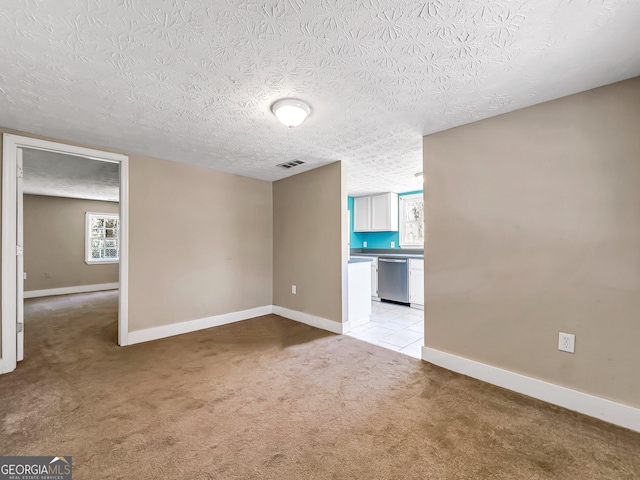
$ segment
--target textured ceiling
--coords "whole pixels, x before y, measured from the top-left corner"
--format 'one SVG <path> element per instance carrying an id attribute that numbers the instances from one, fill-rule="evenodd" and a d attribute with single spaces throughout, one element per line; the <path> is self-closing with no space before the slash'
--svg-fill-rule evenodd
<path id="1" fill-rule="evenodd" d="M 0 12 L 0 125 L 213 168 L 272 181 L 337 159 L 347 161 L 350 193 L 416 190 L 414 174 L 421 170 L 421 136 L 640 74 L 640 0 L 443 0 L 421 1 L 381 0 L 46 0 L 3 0 Z M 298 129 L 284 128 L 270 112 L 270 105 L 281 97 L 298 97 L 312 104 L 312 116 Z M 295 169 L 283 170 L 274 165 L 297 158 L 308 163 Z"/>
<path id="2" fill-rule="evenodd" d="M 23 149 L 23 190 L 25 194 L 46 195 L 52 196 L 112 201 L 118 202 L 119 198 L 119 164 L 93 160 L 81 157 L 31 149 Z"/>

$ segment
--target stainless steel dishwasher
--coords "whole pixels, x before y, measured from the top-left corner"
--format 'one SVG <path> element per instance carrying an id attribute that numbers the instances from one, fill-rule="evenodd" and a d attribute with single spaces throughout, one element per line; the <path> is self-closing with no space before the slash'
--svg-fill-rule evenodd
<path id="1" fill-rule="evenodd" d="M 378 262 L 378 296 L 383 300 L 387 300 L 409 304 L 408 278 L 408 260 L 405 258 L 393 258 L 379 257 Z"/>

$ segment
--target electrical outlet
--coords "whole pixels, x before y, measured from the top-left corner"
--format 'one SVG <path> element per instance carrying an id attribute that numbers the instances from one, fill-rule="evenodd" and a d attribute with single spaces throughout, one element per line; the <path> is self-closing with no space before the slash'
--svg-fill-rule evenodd
<path id="1" fill-rule="evenodd" d="M 297 294 L 297 289 L 296 285 L 292 285 L 291 289 L 291 293 L 293 294 Z"/>
<path id="2" fill-rule="evenodd" d="M 363 241 L 363 248 L 367 248 L 367 241 Z"/>
<path id="3" fill-rule="evenodd" d="M 395 242 L 391 241 L 393 242 L 390 242 L 391 248 L 395 248 Z"/>
<path id="4" fill-rule="evenodd" d="M 575 353 L 575 335 L 561 332 L 559 333 L 558 348 L 559 350 L 571 353 Z"/>

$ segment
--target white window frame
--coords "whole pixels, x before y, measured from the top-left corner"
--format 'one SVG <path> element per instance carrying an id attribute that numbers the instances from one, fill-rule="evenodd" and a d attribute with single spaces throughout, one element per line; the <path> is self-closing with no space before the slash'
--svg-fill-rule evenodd
<path id="1" fill-rule="evenodd" d="M 118 258 L 116 259 L 107 258 L 101 259 L 97 259 L 91 258 L 91 218 L 96 217 L 107 219 L 119 219 L 119 214 L 94 212 L 86 212 L 85 217 L 85 263 L 90 265 L 95 264 L 117 264 L 120 260 L 120 239 L 118 236 Z"/>
<path id="2" fill-rule="evenodd" d="M 424 203 L 424 193 L 417 193 L 414 194 L 399 196 L 400 202 L 400 212 L 399 227 L 400 233 L 399 237 L 400 247 L 403 248 L 424 248 L 424 242 L 419 243 L 415 242 L 410 243 L 405 240 L 405 221 L 406 217 L 405 212 L 405 202 L 417 199 L 422 199 Z"/>

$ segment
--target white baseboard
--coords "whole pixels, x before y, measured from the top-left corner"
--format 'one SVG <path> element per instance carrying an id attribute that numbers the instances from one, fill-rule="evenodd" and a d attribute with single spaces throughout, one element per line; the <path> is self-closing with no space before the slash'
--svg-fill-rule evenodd
<path id="1" fill-rule="evenodd" d="M 431 348 L 422 346 L 422 359 L 426 361 L 450 370 L 553 404 L 623 427 L 640 432 L 640 409 L 581 392 L 478 362 Z"/>
<path id="2" fill-rule="evenodd" d="M 335 333 L 342 334 L 347 332 L 350 330 L 350 326 L 349 322 L 338 322 L 324 318 L 301 312 L 274 305 L 272 314 L 273 313 L 292 320 Z"/>
<path id="3" fill-rule="evenodd" d="M 224 314 L 193 320 L 140 330 L 134 331 L 128 333 L 128 344 L 130 345 L 183 334 L 245 320 L 265 315 L 272 313 L 272 306 L 268 305 L 251 309 Z"/>
<path id="4" fill-rule="evenodd" d="M 112 283 L 86 285 L 39 290 L 25 291 L 24 294 L 24 299 L 48 296 L 63 295 L 79 293 L 84 293 L 107 290 L 118 289 L 120 284 L 117 282 Z"/>
<path id="5" fill-rule="evenodd" d="M 269 305 L 261 307 L 193 320 L 129 332 L 128 337 L 128 344 L 131 345 L 187 333 L 236 322 L 274 313 L 283 317 L 336 333 L 343 333 L 348 330 L 348 322 L 342 323 L 273 305 Z"/>

